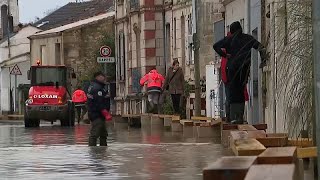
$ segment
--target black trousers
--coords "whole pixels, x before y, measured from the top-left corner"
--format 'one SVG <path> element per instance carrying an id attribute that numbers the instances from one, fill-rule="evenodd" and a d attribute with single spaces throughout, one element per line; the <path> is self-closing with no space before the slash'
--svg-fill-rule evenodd
<path id="1" fill-rule="evenodd" d="M 99 137 L 100 142 L 100 146 L 107 146 L 107 137 L 108 135 L 106 127 L 106 123 L 105 119 L 99 118 L 100 119 L 96 119 L 91 122 L 91 127 L 89 141 L 89 146 L 97 146 L 97 140 Z"/>
<path id="2" fill-rule="evenodd" d="M 85 103 L 75 103 L 76 107 L 74 108 L 76 108 L 78 123 L 82 120 L 83 120 L 84 115 L 87 113 L 87 108 Z"/>
<path id="3" fill-rule="evenodd" d="M 244 122 L 244 117 L 243 119 L 244 113 L 244 111 L 245 103 L 230 103 L 230 118 L 231 122 L 233 122 L 235 124 L 243 124 Z"/>
<path id="4" fill-rule="evenodd" d="M 181 94 L 171 94 L 172 101 L 174 110 L 175 113 L 179 114 L 181 113 L 180 106 L 181 98 Z"/>
<path id="5" fill-rule="evenodd" d="M 225 103 L 225 110 L 227 122 L 230 122 L 230 92 L 229 87 L 226 83 L 225 85 L 225 96 L 226 94 Z"/>

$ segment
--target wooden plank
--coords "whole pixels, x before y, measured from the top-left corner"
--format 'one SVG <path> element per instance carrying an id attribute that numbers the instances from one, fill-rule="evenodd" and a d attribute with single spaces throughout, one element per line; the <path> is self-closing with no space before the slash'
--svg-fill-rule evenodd
<path id="1" fill-rule="evenodd" d="M 257 129 L 251 125 L 238 125 L 238 130 L 243 131 L 256 131 Z"/>
<path id="2" fill-rule="evenodd" d="M 266 147 L 283 147 L 288 145 L 288 137 L 284 136 L 282 137 L 271 137 L 259 138 L 255 138 Z"/>
<path id="3" fill-rule="evenodd" d="M 160 114 L 159 117 L 162 118 L 170 118 L 174 116 L 175 115 L 168 115 Z"/>
<path id="4" fill-rule="evenodd" d="M 223 147 L 228 148 L 230 147 L 230 138 L 231 134 L 230 134 L 232 130 L 222 130 L 221 137 L 221 145 L 222 143 Z"/>
<path id="5" fill-rule="evenodd" d="M 202 121 L 211 121 L 214 119 L 210 117 L 203 117 L 193 116 L 192 115 L 191 120 Z"/>
<path id="6" fill-rule="evenodd" d="M 297 148 L 295 147 L 276 147 L 272 148 L 269 148 L 267 149 L 262 153 L 258 156 L 258 163 L 261 164 L 286 164 L 295 163 L 297 158 Z"/>
<path id="7" fill-rule="evenodd" d="M 248 138 L 255 138 L 253 139 L 262 138 L 266 138 L 266 132 L 263 130 L 257 130 L 253 131 L 247 131 L 248 134 Z"/>
<path id="8" fill-rule="evenodd" d="M 295 176 L 295 165 L 293 164 L 286 164 L 284 165 L 255 165 L 251 166 L 245 178 L 245 180 L 294 180 Z"/>
<path id="9" fill-rule="evenodd" d="M 297 157 L 300 158 L 313 158 L 317 157 L 317 147 L 310 147 L 306 148 L 298 148 L 297 151 Z"/>
<path id="10" fill-rule="evenodd" d="M 268 127 L 267 124 L 255 124 L 257 125 L 252 125 L 258 130 L 267 130 Z"/>
<path id="11" fill-rule="evenodd" d="M 193 126 L 194 124 L 194 122 L 190 120 L 180 120 L 180 123 L 184 126 Z"/>
<path id="12" fill-rule="evenodd" d="M 288 133 L 267 133 L 267 137 L 288 137 Z"/>
<path id="13" fill-rule="evenodd" d="M 172 116 L 172 121 L 180 121 L 181 119 L 181 117 L 179 116 Z"/>
<path id="14" fill-rule="evenodd" d="M 141 116 L 141 114 L 123 114 L 122 117 L 125 118 L 140 118 Z"/>
<path id="15" fill-rule="evenodd" d="M 312 139 L 304 138 L 300 138 L 296 139 L 289 139 L 288 141 L 288 145 L 290 146 L 305 147 L 313 147 L 313 143 Z"/>
<path id="16" fill-rule="evenodd" d="M 238 130 L 238 125 L 227 124 L 223 124 L 222 127 L 223 130 Z"/>
<path id="17" fill-rule="evenodd" d="M 219 120 L 215 120 L 211 121 L 211 126 L 220 126 L 222 122 L 221 119 L 217 119 Z"/>
<path id="18" fill-rule="evenodd" d="M 221 180 L 244 180 L 245 177 L 248 171 L 252 165 L 256 163 L 256 157 L 252 156 L 248 157 L 242 156 L 244 157 L 223 157 L 219 159 L 214 163 L 210 165 L 203 170 L 203 180 L 214 180 L 212 179 Z"/>
<path id="19" fill-rule="evenodd" d="M 200 125 L 200 127 L 211 127 L 211 123 L 209 122 L 201 122 Z"/>
<path id="20" fill-rule="evenodd" d="M 230 134 L 232 140 L 247 139 L 248 139 L 248 132 L 244 131 L 231 131 Z"/>
<path id="21" fill-rule="evenodd" d="M 236 156 L 255 156 L 260 154 L 266 150 L 266 149 L 260 142 L 255 139 L 238 139 L 240 140 L 235 140 L 231 143 L 231 147 L 233 151 Z"/>
<path id="22" fill-rule="evenodd" d="M 201 122 L 194 122 L 194 126 L 200 126 L 201 124 Z"/>

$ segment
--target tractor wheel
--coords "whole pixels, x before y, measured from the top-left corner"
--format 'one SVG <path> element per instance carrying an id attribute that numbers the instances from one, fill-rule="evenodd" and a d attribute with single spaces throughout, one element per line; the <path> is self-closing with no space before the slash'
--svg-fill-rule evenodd
<path id="1" fill-rule="evenodd" d="M 60 120 L 61 122 L 61 126 L 66 127 L 73 127 L 75 124 L 75 115 L 74 104 L 72 102 L 68 102 L 68 110 L 66 114 L 64 119 Z"/>
<path id="2" fill-rule="evenodd" d="M 34 119 L 32 120 L 33 122 L 34 127 L 39 127 L 40 125 L 40 119 Z"/>
<path id="3" fill-rule="evenodd" d="M 24 120 L 25 128 L 29 128 L 33 127 L 33 121 L 27 117 L 25 115 Z"/>

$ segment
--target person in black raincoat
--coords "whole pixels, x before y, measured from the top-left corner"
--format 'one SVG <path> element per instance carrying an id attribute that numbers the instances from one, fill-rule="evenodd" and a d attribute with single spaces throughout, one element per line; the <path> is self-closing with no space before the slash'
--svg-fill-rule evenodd
<path id="1" fill-rule="evenodd" d="M 230 25 L 230 30 L 231 36 L 228 36 L 213 45 L 214 50 L 222 57 L 228 58 L 227 65 L 227 79 L 228 91 L 230 107 L 230 119 L 232 123 L 237 124 L 243 124 L 244 107 L 245 105 L 244 88 L 247 83 L 250 71 L 251 57 L 251 50 L 252 48 L 256 49 L 260 52 L 261 60 L 260 68 L 264 66 L 266 62 L 266 51 L 262 44 L 258 41 L 252 36 L 247 34 L 244 34 L 241 26 L 240 22 L 236 21 Z M 225 53 L 222 49 L 226 49 Z"/>
<path id="2" fill-rule="evenodd" d="M 88 99 L 88 115 L 91 122 L 91 128 L 89 140 L 89 146 L 96 146 L 97 144 L 97 140 L 99 137 L 100 141 L 100 146 L 107 146 L 107 137 L 106 120 L 110 120 L 111 117 L 109 113 L 110 107 L 110 100 L 107 89 L 106 88 L 105 80 L 106 80 L 105 76 L 102 72 L 98 72 L 94 74 L 94 79 L 90 84 L 87 95 Z"/>

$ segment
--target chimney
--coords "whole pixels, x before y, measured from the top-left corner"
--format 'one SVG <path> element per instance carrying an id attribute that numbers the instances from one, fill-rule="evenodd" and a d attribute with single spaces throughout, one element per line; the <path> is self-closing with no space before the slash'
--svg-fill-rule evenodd
<path id="1" fill-rule="evenodd" d="M 8 35 L 8 6 L 6 5 L 2 5 L 1 8 L 1 22 L 2 32 L 2 36 L 5 37 Z"/>

